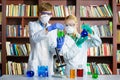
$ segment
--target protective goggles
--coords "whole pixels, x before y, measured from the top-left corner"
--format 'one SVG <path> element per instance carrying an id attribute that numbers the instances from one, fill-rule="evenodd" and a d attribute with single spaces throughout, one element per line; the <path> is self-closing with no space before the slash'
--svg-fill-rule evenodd
<path id="1" fill-rule="evenodd" d="M 52 15 L 52 13 L 50 12 L 41 12 L 41 16 L 42 15 L 48 14 L 46 15 Z"/>
<path id="2" fill-rule="evenodd" d="M 75 26 L 75 24 L 65 24 L 65 26 Z"/>

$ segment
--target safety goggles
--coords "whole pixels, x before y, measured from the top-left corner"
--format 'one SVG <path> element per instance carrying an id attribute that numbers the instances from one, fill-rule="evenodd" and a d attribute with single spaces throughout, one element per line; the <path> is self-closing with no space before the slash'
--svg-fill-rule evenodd
<path id="1" fill-rule="evenodd" d="M 65 26 L 75 26 L 75 24 L 65 24 Z"/>
<path id="2" fill-rule="evenodd" d="M 53 14 L 51 12 L 47 12 L 43 11 L 42 13 L 41 11 L 41 15 L 46 15 L 44 14 L 51 15 Z"/>

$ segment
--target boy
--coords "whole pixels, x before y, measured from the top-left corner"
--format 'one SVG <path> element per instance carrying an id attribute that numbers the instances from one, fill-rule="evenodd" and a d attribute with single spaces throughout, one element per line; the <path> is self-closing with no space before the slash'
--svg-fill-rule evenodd
<path id="1" fill-rule="evenodd" d="M 31 51 L 29 56 L 28 65 L 28 72 L 29 70 L 34 71 L 35 76 L 38 76 L 38 66 L 48 66 L 48 75 L 52 75 L 54 74 L 53 71 L 53 53 L 55 52 L 56 42 L 57 33 L 57 29 L 63 29 L 63 25 L 62 27 L 61 25 L 57 23 L 50 26 L 49 21 L 52 16 L 52 8 L 53 8 L 51 4 L 49 3 L 41 3 L 39 6 L 39 19 L 37 21 L 29 22 L 29 29 L 30 39 Z"/>

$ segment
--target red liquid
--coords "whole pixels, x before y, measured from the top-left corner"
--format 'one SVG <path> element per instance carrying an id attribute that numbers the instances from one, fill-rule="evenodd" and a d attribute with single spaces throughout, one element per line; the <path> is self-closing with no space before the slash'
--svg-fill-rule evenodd
<path id="1" fill-rule="evenodd" d="M 77 77 L 83 77 L 83 69 L 77 69 Z"/>

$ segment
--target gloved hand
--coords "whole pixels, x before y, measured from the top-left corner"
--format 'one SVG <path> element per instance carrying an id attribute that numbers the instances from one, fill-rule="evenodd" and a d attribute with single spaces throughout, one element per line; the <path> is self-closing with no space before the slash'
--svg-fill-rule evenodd
<path id="1" fill-rule="evenodd" d="M 89 24 L 82 24 L 82 28 L 84 31 L 84 29 L 90 34 L 92 34 L 92 30 Z"/>
<path id="2" fill-rule="evenodd" d="M 50 26 L 46 28 L 48 29 L 46 30 L 51 31 L 55 29 L 63 30 L 64 28 L 64 26 L 60 23 L 55 23 Z"/>
<path id="3" fill-rule="evenodd" d="M 81 33 L 81 37 L 85 37 L 88 36 L 88 32 L 84 29 L 83 30 Z"/>
<path id="4" fill-rule="evenodd" d="M 77 46 L 80 47 L 81 47 L 81 45 L 84 41 L 88 39 L 88 36 L 84 37 L 80 37 L 76 43 Z"/>
<path id="5" fill-rule="evenodd" d="M 62 47 L 64 43 L 64 37 L 61 37 L 57 38 L 57 49 L 60 50 L 61 50 Z"/>

